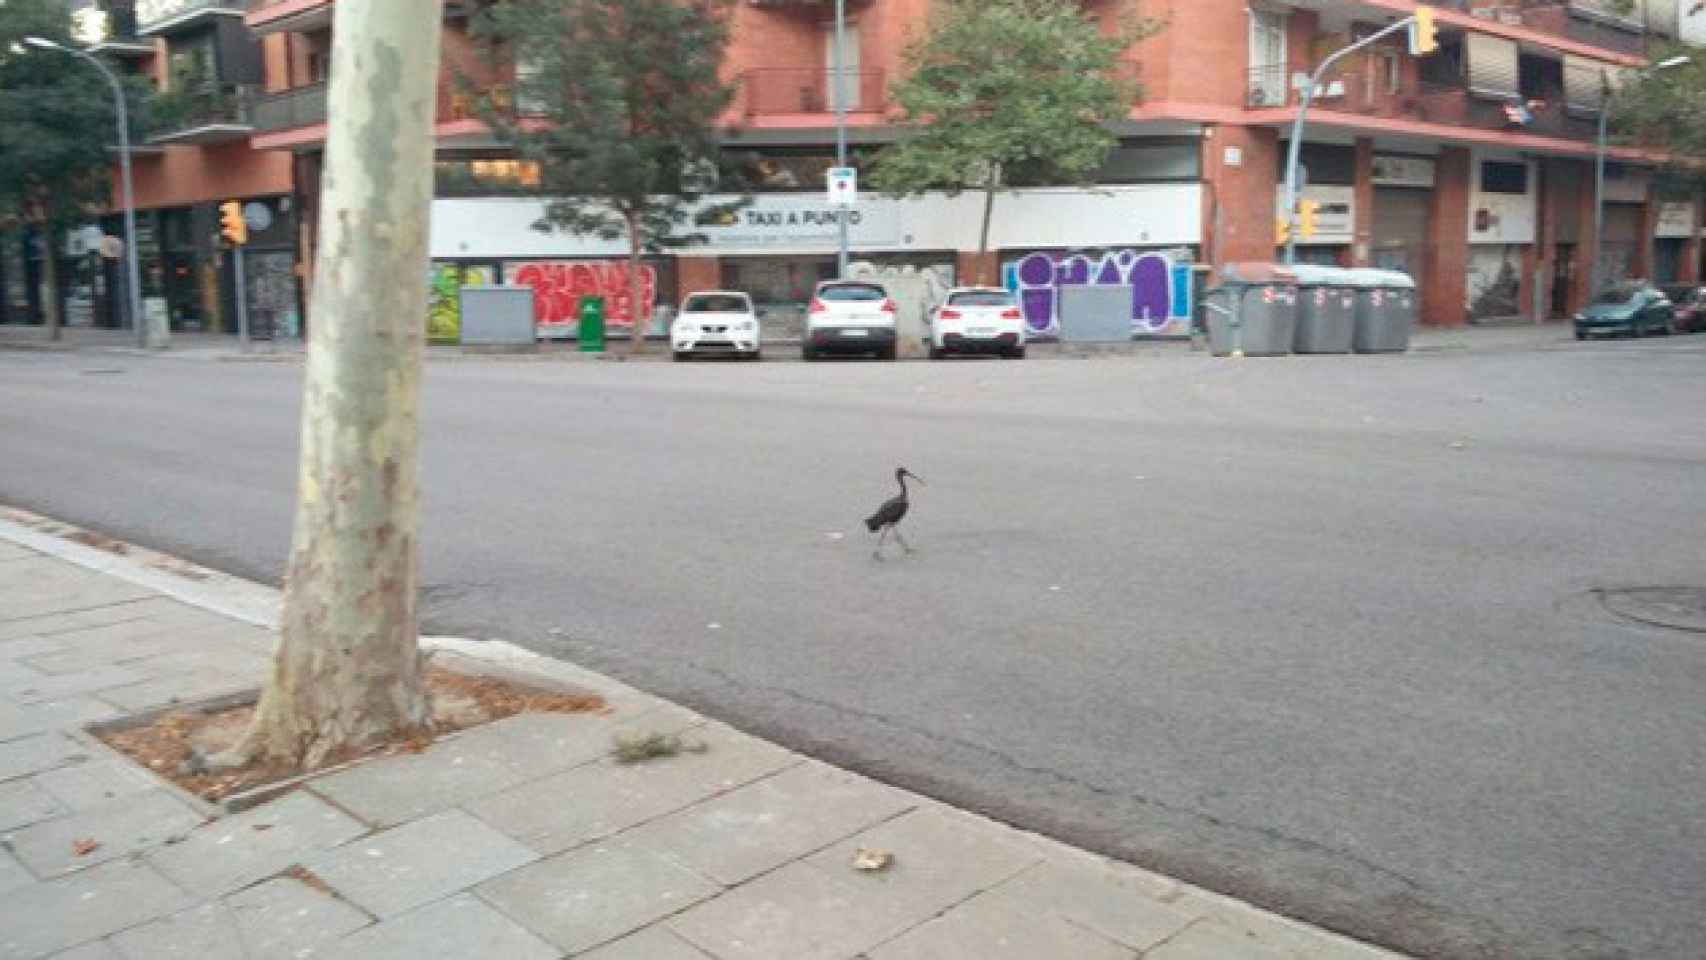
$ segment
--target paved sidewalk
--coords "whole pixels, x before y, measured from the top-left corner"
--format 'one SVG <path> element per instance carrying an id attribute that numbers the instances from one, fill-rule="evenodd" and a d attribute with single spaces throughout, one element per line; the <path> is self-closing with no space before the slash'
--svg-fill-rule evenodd
<path id="1" fill-rule="evenodd" d="M 1395 956 L 1156 875 L 994 823 L 801 756 L 603 677 L 504 643 L 425 638 L 438 661 L 473 669 L 520 670 L 601 693 L 613 707 L 607 716 L 527 714 L 445 738 L 422 753 L 391 756 L 321 777 L 278 800 L 228 816 L 158 780 L 93 739 L 82 727 L 170 704 L 252 689 L 265 670 L 278 608 L 276 591 L 0 508 L 0 958 L 553 958 L 567 956 L 617 960 L 1127 958 L 1158 960 L 1365 960 Z M 683 731 L 709 749 L 630 767 L 607 757 L 614 734 Z M 884 872 L 857 872 L 850 863 L 861 846 L 893 853 Z"/>

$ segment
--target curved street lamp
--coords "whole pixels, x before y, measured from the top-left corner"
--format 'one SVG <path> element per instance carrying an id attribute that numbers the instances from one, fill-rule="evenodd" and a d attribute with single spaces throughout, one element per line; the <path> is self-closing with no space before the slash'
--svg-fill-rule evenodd
<path id="1" fill-rule="evenodd" d="M 148 346 L 148 332 L 141 307 L 140 282 L 136 245 L 135 210 L 132 180 L 127 108 L 122 86 L 115 75 L 97 58 L 87 53 L 38 36 L 28 36 L 22 41 L 31 47 L 62 52 L 85 60 L 100 72 L 112 89 L 116 106 L 121 166 L 128 284 L 127 308 L 137 333 L 138 346 L 144 348 Z"/>

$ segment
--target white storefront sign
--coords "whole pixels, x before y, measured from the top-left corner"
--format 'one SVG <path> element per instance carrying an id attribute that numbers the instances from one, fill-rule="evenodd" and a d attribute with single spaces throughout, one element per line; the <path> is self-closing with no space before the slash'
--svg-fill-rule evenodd
<path id="1" fill-rule="evenodd" d="M 1392 186 L 1430 188 L 1434 186 L 1436 177 L 1436 163 L 1435 158 L 1403 155 L 1377 155 L 1373 157 L 1371 178 L 1375 186 Z"/>
<path id="2" fill-rule="evenodd" d="M 1655 238 L 1689 238 L 1695 231 L 1695 209 L 1693 204 L 1688 202 L 1668 202 L 1660 205 L 1655 230 Z"/>
<path id="3" fill-rule="evenodd" d="M 850 207 L 857 203 L 857 173 L 855 168 L 847 167 L 832 167 L 827 172 L 827 200 L 831 205 Z"/>
<path id="4" fill-rule="evenodd" d="M 868 193 L 853 210 L 831 207 L 821 192 L 758 195 L 748 207 L 731 212 L 723 222 L 692 227 L 709 242 L 679 249 L 680 253 L 729 256 L 833 253 L 838 245 L 838 217 L 847 214 L 850 248 L 861 253 L 977 250 L 983 205 L 983 195 L 931 193 L 903 200 Z M 1130 246 L 1163 247 L 1196 245 L 1202 242 L 1202 195 L 1199 183 L 1167 183 L 1093 188 L 1037 188 L 998 193 L 989 234 L 991 249 L 1032 249 Z M 440 198 L 433 202 L 431 256 L 436 259 L 571 259 L 625 257 L 627 241 L 534 230 L 545 211 L 544 201 L 527 197 Z M 735 197 L 707 197 L 707 205 L 727 203 Z M 1344 232 L 1348 243 L 1349 219 L 1346 207 Z M 1342 187 L 1346 204 L 1351 191 Z"/>

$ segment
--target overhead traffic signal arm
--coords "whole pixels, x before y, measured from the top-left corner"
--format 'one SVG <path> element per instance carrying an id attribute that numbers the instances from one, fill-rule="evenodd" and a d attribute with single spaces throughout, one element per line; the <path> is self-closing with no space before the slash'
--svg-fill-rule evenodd
<path id="1" fill-rule="evenodd" d="M 226 201 L 220 205 L 220 232 L 223 239 L 234 246 L 242 246 L 248 242 L 248 227 L 242 211 L 242 204 L 238 201 Z"/>

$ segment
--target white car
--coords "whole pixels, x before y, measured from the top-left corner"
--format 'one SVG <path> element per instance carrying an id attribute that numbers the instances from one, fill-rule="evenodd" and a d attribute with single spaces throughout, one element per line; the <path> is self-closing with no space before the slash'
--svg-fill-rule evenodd
<path id="1" fill-rule="evenodd" d="M 680 310 L 671 327 L 671 342 L 674 361 L 684 361 L 697 354 L 733 354 L 756 360 L 761 358 L 760 325 L 750 297 L 742 291 L 706 291 L 689 294 L 683 301 Z"/>
<path id="2" fill-rule="evenodd" d="M 943 303 L 929 313 L 929 354 L 932 359 L 940 359 L 950 353 L 994 353 L 1013 358 L 1021 358 L 1025 355 L 1026 343 L 1025 325 L 1022 313 L 1013 293 L 1005 289 L 989 287 L 955 287 L 948 292 Z"/>
<path id="3" fill-rule="evenodd" d="M 896 355 L 896 323 L 897 305 L 881 282 L 866 280 L 831 280 L 818 283 L 808 310 L 802 341 L 802 357 L 809 362 L 826 353 L 872 353 L 879 359 L 894 360 Z"/>

